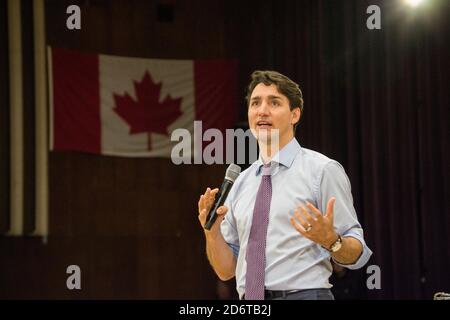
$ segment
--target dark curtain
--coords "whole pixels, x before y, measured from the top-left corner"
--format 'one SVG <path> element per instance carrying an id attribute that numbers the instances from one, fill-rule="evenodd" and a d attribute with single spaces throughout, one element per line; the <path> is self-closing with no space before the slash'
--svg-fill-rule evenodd
<path id="1" fill-rule="evenodd" d="M 297 136 L 302 146 L 317 150 L 343 163 L 351 180 L 355 206 L 364 229 L 367 242 L 374 253 L 368 265 L 379 265 L 381 272 L 381 290 L 366 289 L 367 270 L 350 272 L 340 279 L 336 277 L 337 296 L 350 298 L 415 299 L 431 299 L 436 291 L 448 291 L 450 287 L 449 212 L 449 136 L 448 59 L 449 1 L 429 1 L 413 10 L 400 1 L 269 1 L 259 5 L 249 6 L 240 15 L 248 17 L 242 36 L 240 52 L 243 63 L 243 84 L 248 80 L 248 74 L 255 69 L 274 69 L 286 74 L 299 83 L 305 97 L 305 110 Z M 374 4 L 381 8 L 381 30 L 370 30 L 366 27 L 367 7 Z M 246 115 L 243 107 L 242 118 Z"/>

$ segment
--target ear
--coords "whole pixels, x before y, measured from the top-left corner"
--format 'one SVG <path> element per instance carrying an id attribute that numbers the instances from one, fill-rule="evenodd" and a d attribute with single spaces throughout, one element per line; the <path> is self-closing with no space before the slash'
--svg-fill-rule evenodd
<path id="1" fill-rule="evenodd" d="M 301 117 L 301 112 L 299 107 L 298 107 L 294 109 L 293 109 L 291 114 L 292 116 L 291 120 L 291 124 L 293 125 L 299 122 Z"/>

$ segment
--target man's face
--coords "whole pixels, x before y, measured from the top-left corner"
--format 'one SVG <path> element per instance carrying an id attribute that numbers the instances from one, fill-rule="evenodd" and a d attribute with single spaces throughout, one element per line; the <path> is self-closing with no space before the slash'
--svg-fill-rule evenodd
<path id="1" fill-rule="evenodd" d="M 282 147 L 292 139 L 294 135 L 293 129 L 293 125 L 300 120 L 300 108 L 295 108 L 291 112 L 288 98 L 279 92 L 276 85 L 272 84 L 268 86 L 260 82 L 254 89 L 251 95 L 248 108 L 248 118 L 250 128 L 257 139 L 261 141 L 266 137 L 270 138 L 274 130 L 272 129 L 278 129 L 279 141 L 280 147 Z"/>

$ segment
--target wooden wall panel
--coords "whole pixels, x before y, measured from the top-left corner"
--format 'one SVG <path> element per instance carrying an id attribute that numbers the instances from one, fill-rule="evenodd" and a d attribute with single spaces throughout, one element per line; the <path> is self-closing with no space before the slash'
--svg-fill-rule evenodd
<path id="1" fill-rule="evenodd" d="M 9 122 L 10 113 L 9 112 L 9 79 L 8 56 L 7 12 L 6 1 L 0 1 L 0 234 L 6 232 L 9 228 L 9 186 L 10 174 L 9 165 L 10 161 L 9 156 L 10 145 Z"/>
<path id="2" fill-rule="evenodd" d="M 21 5 L 22 25 L 21 23 L 22 35 L 22 53 L 23 93 L 23 111 L 24 115 L 23 120 L 24 133 L 23 137 L 24 141 L 24 204 L 23 208 L 24 212 L 24 234 L 31 234 L 35 229 L 35 151 L 35 95 L 34 72 L 34 46 L 33 39 L 34 35 L 33 26 L 33 4 L 32 0 L 22 0 Z"/>

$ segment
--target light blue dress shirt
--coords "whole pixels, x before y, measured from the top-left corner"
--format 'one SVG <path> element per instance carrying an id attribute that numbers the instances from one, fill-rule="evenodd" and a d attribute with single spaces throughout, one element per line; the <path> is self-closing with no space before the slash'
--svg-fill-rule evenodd
<path id="1" fill-rule="evenodd" d="M 336 231 L 344 237 L 350 236 L 359 240 L 363 246 L 363 253 L 353 265 L 341 265 L 350 269 L 358 269 L 366 264 L 372 253 L 364 241 L 362 229 L 353 206 L 350 182 L 342 166 L 337 162 L 317 152 L 302 148 L 294 137 L 272 160 L 272 197 L 266 243 L 265 287 L 269 290 L 289 290 L 319 288 L 330 288 L 329 278 L 333 272 L 330 260 L 330 253 L 319 245 L 304 237 L 290 224 L 290 218 L 293 214 L 293 210 L 300 205 L 306 206 L 307 200 L 325 214 L 328 200 L 332 197 L 336 197 L 334 208 L 334 226 Z M 246 258 L 246 251 L 256 196 L 261 180 L 261 167 L 263 163 L 260 158 L 241 174 L 235 182 L 225 203 L 229 210 L 221 225 L 221 232 L 237 258 L 236 275 L 237 290 L 241 299 L 245 292 Z"/>

